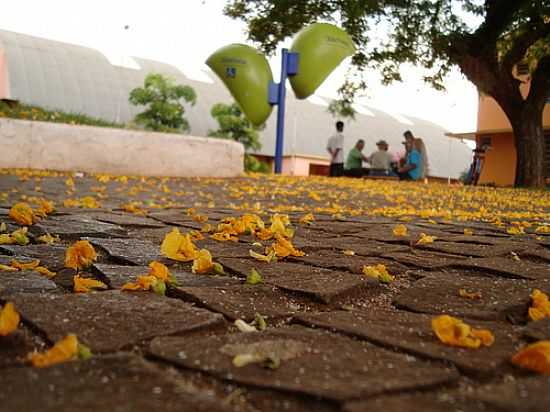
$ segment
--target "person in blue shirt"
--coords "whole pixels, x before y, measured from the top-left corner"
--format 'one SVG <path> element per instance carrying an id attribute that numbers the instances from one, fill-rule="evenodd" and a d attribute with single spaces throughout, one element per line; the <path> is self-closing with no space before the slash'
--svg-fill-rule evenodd
<path id="1" fill-rule="evenodd" d="M 420 153 L 415 149 L 414 144 L 414 139 L 408 139 L 408 137 L 404 143 L 406 148 L 406 153 L 405 164 L 398 169 L 397 173 L 401 181 L 402 180 L 412 180 L 414 181 L 422 179 L 422 172 L 423 168 L 422 163 L 422 157 Z"/>

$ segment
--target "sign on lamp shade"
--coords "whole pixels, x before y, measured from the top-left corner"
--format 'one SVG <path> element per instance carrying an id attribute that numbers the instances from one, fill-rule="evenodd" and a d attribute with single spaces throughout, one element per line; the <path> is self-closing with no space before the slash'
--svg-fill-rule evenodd
<path id="1" fill-rule="evenodd" d="M 208 58 L 206 63 L 217 75 L 223 82 L 250 122 L 258 126 L 264 123 L 271 114 L 272 108 L 268 101 L 268 86 L 273 79 L 272 71 L 264 55 L 252 47 L 241 44 L 232 44 L 219 49 Z"/>

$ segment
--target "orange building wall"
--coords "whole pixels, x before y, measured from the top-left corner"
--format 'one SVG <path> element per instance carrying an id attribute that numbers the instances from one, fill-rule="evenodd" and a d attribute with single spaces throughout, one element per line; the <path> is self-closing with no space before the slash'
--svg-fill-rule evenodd
<path id="1" fill-rule="evenodd" d="M 486 153 L 485 158 L 478 184 L 494 184 L 498 186 L 514 186 L 516 167 L 516 152 L 513 133 L 497 133 L 484 136 L 491 137 L 491 148 Z M 477 143 L 479 147 L 484 135 L 478 135 L 477 135 Z"/>
<path id="2" fill-rule="evenodd" d="M 483 95 L 480 95 L 479 101 L 478 120 L 477 128 L 478 132 L 511 130 L 511 125 L 503 111 L 495 100 L 491 97 Z M 546 104 L 543 114 L 543 124 L 544 128 L 550 128 L 550 104 Z"/>
<path id="3" fill-rule="evenodd" d="M 478 148 L 484 136 L 491 138 L 491 149 L 487 151 L 484 164 L 479 181 L 480 184 L 494 184 L 498 186 L 514 186 L 516 165 L 516 152 L 511 124 L 503 111 L 496 101 L 491 97 L 480 94 L 479 99 L 477 129 L 476 137 Z M 543 125 L 544 129 L 550 129 L 550 104 L 546 104 L 543 114 Z M 525 82 L 520 85 L 521 94 L 526 97 L 529 91 L 530 84 L 527 76 L 515 76 Z"/>

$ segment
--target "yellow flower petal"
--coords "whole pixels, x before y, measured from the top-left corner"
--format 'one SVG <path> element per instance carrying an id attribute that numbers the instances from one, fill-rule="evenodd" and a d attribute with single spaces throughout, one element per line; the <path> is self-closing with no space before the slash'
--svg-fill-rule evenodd
<path id="1" fill-rule="evenodd" d="M 534 321 L 540 320 L 550 316 L 550 301 L 548 295 L 544 293 L 537 289 L 536 289 L 531 293 L 532 305 L 528 310 L 529 318 Z"/>
<path id="2" fill-rule="evenodd" d="M 153 276 L 161 280 L 166 281 L 168 280 L 171 275 L 167 266 L 157 261 L 153 261 L 149 263 L 149 265 L 150 270 L 148 275 Z"/>
<path id="3" fill-rule="evenodd" d="M 212 270 L 214 265 L 211 254 L 207 249 L 201 249 L 198 253 L 197 257 L 193 260 L 192 271 L 194 273 L 201 274 L 208 273 Z"/>
<path id="4" fill-rule="evenodd" d="M 139 276 L 136 282 L 128 282 L 122 286 L 121 290 L 126 291 L 136 291 L 141 290 L 146 291 L 151 289 L 152 287 L 158 280 L 155 276 L 149 275 L 143 275 Z"/>
<path id="5" fill-rule="evenodd" d="M 285 227 L 290 224 L 290 220 L 288 216 L 289 215 L 274 214 L 271 219 L 272 224 L 269 229 L 271 233 L 280 235 L 289 238 L 293 237 L 294 232 L 289 228 Z"/>
<path id="6" fill-rule="evenodd" d="M 507 233 L 512 235 L 516 235 L 525 234 L 524 229 L 522 226 L 512 226 L 507 229 Z"/>
<path id="7" fill-rule="evenodd" d="M 272 262 L 275 256 L 275 252 L 273 251 L 272 251 L 266 255 L 261 254 L 256 252 L 252 250 L 248 250 L 251 257 L 259 261 L 262 261 L 268 263 Z"/>
<path id="8" fill-rule="evenodd" d="M 311 213 L 309 213 L 300 218 L 299 222 L 302 224 L 309 225 L 313 224 L 313 223 L 315 220 L 314 215 Z"/>
<path id="9" fill-rule="evenodd" d="M 16 310 L 13 303 L 7 302 L 4 306 L 0 312 L 0 336 L 6 336 L 10 334 L 16 330 L 19 324 L 20 320 L 20 315 Z"/>
<path id="10" fill-rule="evenodd" d="M 0 245 L 11 244 L 17 243 L 16 242 L 16 240 L 9 234 L 0 234 Z"/>
<path id="11" fill-rule="evenodd" d="M 363 266 L 362 272 L 367 276 L 371 277 L 377 280 L 382 283 L 391 283 L 395 277 L 389 273 L 385 265 L 381 264 L 378 264 L 374 266 L 366 266 L 368 265 Z"/>
<path id="12" fill-rule="evenodd" d="M 483 297 L 482 296 L 481 292 L 467 292 L 466 289 L 459 289 L 459 293 L 458 291 L 459 296 L 464 298 L 467 299 L 471 299 L 473 300 L 480 299 Z"/>
<path id="13" fill-rule="evenodd" d="M 42 243 L 47 244 L 52 244 L 60 241 L 59 237 L 57 236 L 52 236 L 51 234 L 47 233 L 46 234 L 38 237 L 37 240 Z"/>
<path id="14" fill-rule="evenodd" d="M 101 207 L 101 204 L 94 197 L 90 196 L 86 196 L 81 199 L 80 200 L 80 206 L 84 208 L 87 208 L 96 209 Z"/>
<path id="15" fill-rule="evenodd" d="M 80 269 L 84 269 L 91 265 L 97 258 L 97 254 L 93 246 L 89 242 L 85 240 L 81 240 L 76 242 L 68 248 L 67 248 L 65 256 L 65 267 L 79 270 Z"/>
<path id="16" fill-rule="evenodd" d="M 30 359 L 33 366 L 38 368 L 45 367 L 76 359 L 78 355 L 78 340 L 75 334 L 70 334 L 58 342 L 50 349 L 44 353 L 34 353 L 30 355 Z"/>
<path id="17" fill-rule="evenodd" d="M 432 243 L 438 238 L 435 236 L 430 236 L 424 233 L 421 233 L 420 235 L 420 239 L 418 240 L 416 244 L 418 245 L 423 244 L 427 244 Z"/>
<path id="18" fill-rule="evenodd" d="M 50 279 L 56 276 L 56 273 L 51 271 L 47 268 L 42 266 L 38 266 L 33 269 L 33 270 Z"/>
<path id="19" fill-rule="evenodd" d="M 199 223 L 204 223 L 208 221 L 208 216 L 199 214 L 194 214 L 196 215 L 192 215 L 192 220 Z"/>
<path id="20" fill-rule="evenodd" d="M 43 199 L 42 198 L 39 202 L 39 207 L 38 212 L 39 212 L 44 215 L 48 215 L 54 212 L 55 208 L 54 202 Z"/>
<path id="21" fill-rule="evenodd" d="M 83 278 L 76 274 L 73 278 L 73 282 L 74 286 L 73 288 L 74 292 L 79 293 L 86 293 L 91 291 L 94 289 L 105 289 L 109 288 L 102 282 L 95 279 L 87 278 Z"/>
<path id="22" fill-rule="evenodd" d="M 27 231 L 28 231 L 27 227 L 23 227 L 11 233 L 11 238 L 13 239 L 13 243 L 24 246 L 28 244 L 30 241 L 27 235 Z"/>
<path id="23" fill-rule="evenodd" d="M 481 345 L 490 346 L 494 343 L 494 338 L 492 334 L 489 330 L 479 329 L 474 329 L 459 319 L 446 315 L 442 315 L 432 319 L 432 329 L 441 342 L 451 346 L 475 349 L 479 348 Z"/>
<path id="24" fill-rule="evenodd" d="M 401 236 L 399 237 L 407 236 L 408 234 L 408 230 L 406 226 L 402 224 L 398 224 L 393 228 L 393 232 L 394 236 Z"/>
<path id="25" fill-rule="evenodd" d="M 15 204 L 9 211 L 9 216 L 18 223 L 22 225 L 28 226 L 32 225 L 35 220 L 35 217 L 32 208 L 25 202 Z"/>
<path id="26" fill-rule="evenodd" d="M 12 267 L 21 270 L 32 270 L 39 266 L 40 264 L 40 260 L 36 259 L 29 262 L 25 263 L 17 261 L 18 260 L 12 260 L 10 264 Z"/>
<path id="27" fill-rule="evenodd" d="M 171 259 L 184 262 L 191 261 L 196 257 L 198 252 L 196 247 L 192 241 L 191 236 L 188 234 L 182 235 L 178 229 L 174 228 L 171 232 L 166 235 L 161 245 L 161 254 Z"/>
<path id="28" fill-rule="evenodd" d="M 305 255 L 305 253 L 295 248 L 291 242 L 291 241 L 286 238 L 282 235 L 278 233 L 275 234 L 276 241 L 272 244 L 271 248 L 275 253 L 276 257 L 283 258 L 290 256 L 300 257 Z"/>
<path id="29" fill-rule="evenodd" d="M 256 237 L 261 240 L 268 240 L 274 237 L 274 233 L 269 229 L 263 228 L 265 229 L 262 229 L 258 232 L 256 233 Z"/>
<path id="30" fill-rule="evenodd" d="M 550 340 L 543 341 L 540 341 L 533 344 L 529 345 L 521 350 L 512 357 L 512 363 L 523 368 L 532 370 L 539 373 L 550 374 Z"/>

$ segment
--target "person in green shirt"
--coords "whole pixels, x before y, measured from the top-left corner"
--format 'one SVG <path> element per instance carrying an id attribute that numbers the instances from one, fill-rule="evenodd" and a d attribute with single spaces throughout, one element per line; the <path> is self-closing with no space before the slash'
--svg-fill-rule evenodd
<path id="1" fill-rule="evenodd" d="M 362 167 L 363 161 L 368 162 L 367 157 L 363 155 L 362 151 L 365 144 L 363 139 L 358 140 L 353 149 L 349 153 L 345 165 L 345 175 L 351 177 L 360 177 L 364 176 L 368 174 L 368 169 Z"/>

